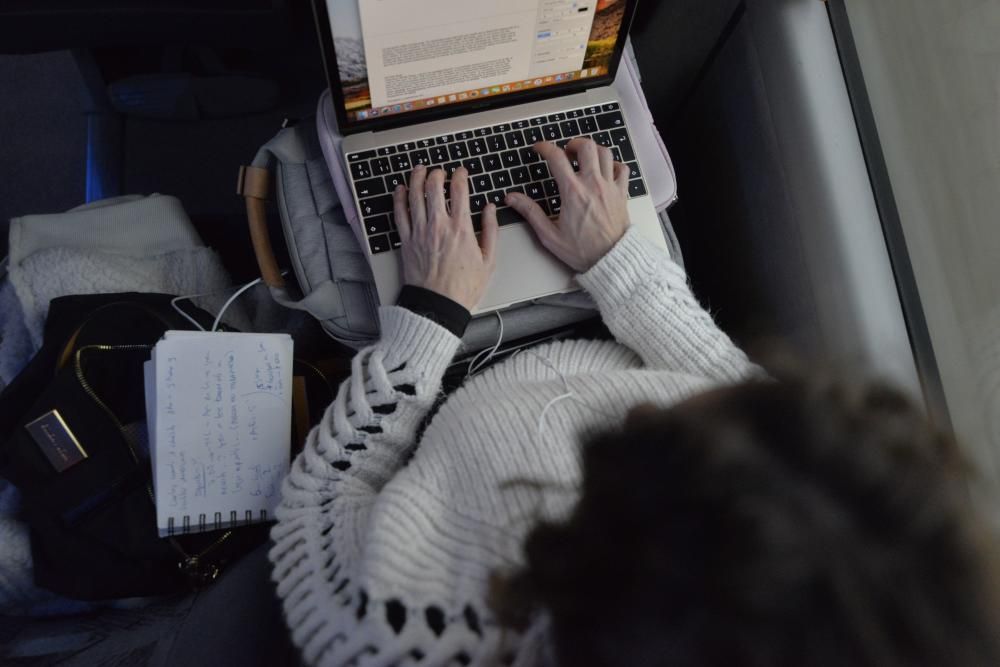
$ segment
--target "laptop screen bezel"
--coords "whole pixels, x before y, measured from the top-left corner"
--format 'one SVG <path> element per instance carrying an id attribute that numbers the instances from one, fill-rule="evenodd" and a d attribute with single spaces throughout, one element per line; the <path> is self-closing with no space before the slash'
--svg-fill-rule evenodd
<path id="1" fill-rule="evenodd" d="M 412 111 L 390 116 L 352 122 L 348 117 L 345 105 L 345 98 L 335 51 L 333 36 L 325 0 L 311 0 L 327 78 L 340 134 L 344 136 L 365 132 L 371 132 L 409 126 L 426 122 L 476 113 L 489 109 L 498 109 L 528 102 L 554 98 L 604 86 L 610 85 L 616 77 L 625 45 L 639 0 L 625 0 L 625 9 L 622 23 L 610 61 L 610 72 L 604 76 L 576 80 L 561 84 L 535 89 L 508 93 L 489 98 Z"/>

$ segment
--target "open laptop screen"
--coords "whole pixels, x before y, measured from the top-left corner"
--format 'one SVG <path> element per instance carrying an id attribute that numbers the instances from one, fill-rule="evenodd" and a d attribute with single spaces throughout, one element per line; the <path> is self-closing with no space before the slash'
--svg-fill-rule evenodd
<path id="1" fill-rule="evenodd" d="M 623 25 L 633 4 L 624 0 L 325 0 L 326 16 L 317 15 L 330 24 L 337 72 L 329 71 L 331 77 L 339 76 L 343 109 L 340 117 L 355 128 L 423 111 L 494 101 L 501 96 L 590 83 L 614 74 L 625 33 Z"/>

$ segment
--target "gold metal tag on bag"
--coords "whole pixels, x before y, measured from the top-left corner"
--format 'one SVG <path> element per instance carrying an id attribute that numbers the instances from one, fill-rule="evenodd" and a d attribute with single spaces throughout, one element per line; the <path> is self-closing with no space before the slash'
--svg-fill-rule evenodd
<path id="1" fill-rule="evenodd" d="M 62 472 L 89 457 L 87 453 L 57 410 L 52 410 L 24 426 L 57 472 Z"/>

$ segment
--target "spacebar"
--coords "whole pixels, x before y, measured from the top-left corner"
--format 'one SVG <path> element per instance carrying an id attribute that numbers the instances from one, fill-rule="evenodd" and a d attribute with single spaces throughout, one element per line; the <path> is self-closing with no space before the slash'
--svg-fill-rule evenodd
<path id="1" fill-rule="evenodd" d="M 499 226 L 504 226 L 510 224 L 524 222 L 524 218 L 515 210 L 512 208 L 507 207 L 497 210 L 497 218 Z"/>

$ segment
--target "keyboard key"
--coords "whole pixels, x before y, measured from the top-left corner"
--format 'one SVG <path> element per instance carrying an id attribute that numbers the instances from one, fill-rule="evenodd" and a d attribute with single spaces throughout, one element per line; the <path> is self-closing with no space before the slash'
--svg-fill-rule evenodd
<path id="1" fill-rule="evenodd" d="M 629 162 L 627 165 L 630 170 L 629 178 L 632 179 L 641 178 L 641 172 L 637 162 Z"/>
<path id="2" fill-rule="evenodd" d="M 506 189 L 506 193 L 509 194 L 514 193 L 525 194 L 525 187 L 522 185 L 516 185 Z"/>
<path id="3" fill-rule="evenodd" d="M 398 154 L 391 157 L 390 159 L 394 172 L 408 171 L 412 169 L 409 156 L 405 154 Z"/>
<path id="4" fill-rule="evenodd" d="M 474 193 L 483 193 L 491 191 L 493 188 L 491 179 L 488 174 L 482 174 L 472 177 L 471 183 Z"/>
<path id="5" fill-rule="evenodd" d="M 614 112 L 612 113 L 604 114 L 597 116 L 596 120 L 600 129 L 605 130 L 620 128 L 626 126 L 621 112 Z"/>
<path id="6" fill-rule="evenodd" d="M 446 177 L 449 179 L 453 176 L 456 170 L 461 166 L 462 166 L 460 162 L 452 162 L 447 164 L 443 167 L 446 173 Z"/>
<path id="7" fill-rule="evenodd" d="M 366 232 L 369 236 L 381 233 L 386 233 L 390 231 L 390 225 L 388 215 L 380 215 L 366 219 L 364 223 Z"/>
<path id="8" fill-rule="evenodd" d="M 463 164 L 468 171 L 470 176 L 472 176 L 483 173 L 484 169 L 480 158 L 471 158 L 464 161 Z"/>
<path id="9" fill-rule="evenodd" d="M 402 243 L 398 232 L 394 231 L 389 234 L 390 245 L 394 249 L 398 249 L 402 247 Z"/>
<path id="10" fill-rule="evenodd" d="M 598 131 L 597 123 L 594 117 L 586 116 L 579 119 L 579 126 L 582 134 L 591 134 Z"/>
<path id="11" fill-rule="evenodd" d="M 543 126 L 542 131 L 544 139 L 548 141 L 555 141 L 562 138 L 558 125 L 554 124 Z"/>
<path id="12" fill-rule="evenodd" d="M 402 172 L 400 173 L 392 174 L 385 177 L 386 192 L 392 193 L 398 185 L 408 185 L 409 176 L 409 172 Z"/>
<path id="13" fill-rule="evenodd" d="M 387 234 L 382 234 L 369 238 L 369 242 L 372 254 L 377 254 L 389 251 L 392 248 Z"/>
<path id="14" fill-rule="evenodd" d="M 555 142 L 557 147 L 564 150 L 571 140 L 572 139 L 561 139 L 556 142 Z"/>
<path id="15" fill-rule="evenodd" d="M 551 214 L 547 200 L 544 196 L 540 199 L 536 200 L 536 202 L 543 211 L 547 216 L 551 217 Z"/>
<path id="16" fill-rule="evenodd" d="M 368 162 L 358 162 L 350 165 L 352 176 L 355 180 L 371 178 L 372 174 L 372 171 Z"/>
<path id="17" fill-rule="evenodd" d="M 544 126 L 548 122 L 546 117 L 542 117 L 534 118 L 530 120 L 531 126 Z"/>
<path id="18" fill-rule="evenodd" d="M 527 167 L 522 166 L 516 168 L 511 171 L 511 176 L 512 180 L 515 185 L 522 185 L 531 181 L 531 175 Z"/>
<path id="19" fill-rule="evenodd" d="M 382 157 L 371 161 L 372 170 L 375 175 L 385 176 L 393 171 L 392 166 L 389 159 Z"/>
<path id="20" fill-rule="evenodd" d="M 493 133 L 492 129 L 488 127 L 478 128 L 474 132 L 477 137 L 484 137 Z"/>
<path id="21" fill-rule="evenodd" d="M 566 118 L 565 113 L 557 113 L 548 116 L 548 123 L 557 123 L 565 120 Z"/>
<path id="22" fill-rule="evenodd" d="M 601 106 L 591 106 L 584 109 L 586 115 L 598 115 L 601 111 Z"/>
<path id="23" fill-rule="evenodd" d="M 444 135 L 440 136 L 435 139 L 435 145 L 445 145 L 454 142 L 454 136 L 449 134 L 450 135 Z"/>
<path id="24" fill-rule="evenodd" d="M 511 150 L 501 154 L 501 161 L 504 168 L 511 168 L 522 165 L 518 150 Z"/>
<path id="25" fill-rule="evenodd" d="M 571 158 L 570 161 L 572 167 L 575 172 L 579 172 L 580 170 L 580 164 L 577 158 Z"/>
<path id="26" fill-rule="evenodd" d="M 487 144 L 485 139 L 479 138 L 468 142 L 468 146 L 470 155 L 478 157 L 488 153 Z"/>
<path id="27" fill-rule="evenodd" d="M 543 184 L 535 182 L 525 186 L 525 194 L 535 200 L 545 199 L 546 197 Z"/>
<path id="28" fill-rule="evenodd" d="M 510 173 L 506 171 L 500 171 L 492 173 L 492 180 L 494 188 L 499 189 L 505 189 L 513 185 Z"/>
<path id="29" fill-rule="evenodd" d="M 473 228 L 476 234 L 480 233 L 482 229 L 482 213 L 474 213 L 471 215 Z"/>
<path id="30" fill-rule="evenodd" d="M 524 134 L 518 130 L 506 134 L 505 137 L 507 147 L 513 149 L 520 148 L 525 146 L 525 141 Z"/>
<path id="31" fill-rule="evenodd" d="M 428 149 L 434 146 L 435 143 L 433 139 L 424 139 L 416 142 L 418 147 L 424 149 Z"/>
<path id="32" fill-rule="evenodd" d="M 503 226 L 523 222 L 523 219 L 519 213 L 513 208 L 505 207 L 497 211 L 497 216 L 498 226 Z"/>
<path id="33" fill-rule="evenodd" d="M 505 133 L 511 130 L 511 127 L 509 123 L 500 124 L 493 127 L 492 129 L 494 133 Z"/>
<path id="34" fill-rule="evenodd" d="M 616 110 L 620 108 L 619 103 L 615 102 L 610 102 L 612 103 L 607 103 L 602 106 L 602 110 L 606 112 Z"/>
<path id="35" fill-rule="evenodd" d="M 483 157 L 483 161 L 484 171 L 491 172 L 502 168 L 502 162 L 500 156 L 495 154 L 491 154 Z"/>
<path id="36" fill-rule="evenodd" d="M 530 166 L 530 171 L 533 181 L 542 181 L 550 177 L 550 174 L 546 163 L 543 162 L 537 163 Z"/>
<path id="37" fill-rule="evenodd" d="M 393 197 L 390 195 L 383 195 L 367 199 L 361 201 L 360 206 L 361 214 L 366 219 L 370 217 L 393 211 Z"/>
<path id="38" fill-rule="evenodd" d="M 357 162 L 363 160 L 367 160 L 376 157 L 376 152 L 371 150 L 361 152 L 351 153 L 347 155 L 348 162 L 351 163 Z"/>
<path id="39" fill-rule="evenodd" d="M 467 131 L 456 133 L 455 138 L 458 141 L 463 141 L 468 140 L 474 138 L 474 132 L 470 130 L 471 131 Z"/>
<path id="40" fill-rule="evenodd" d="M 581 109 L 578 109 L 567 112 L 567 118 L 579 118 L 584 116 L 585 112 Z"/>
<path id="41" fill-rule="evenodd" d="M 546 199 L 550 215 L 554 215 L 558 214 L 561 210 L 561 199 L 558 195 L 554 197 L 550 197 Z"/>
<path id="42" fill-rule="evenodd" d="M 410 172 L 406 171 L 402 171 L 397 174 L 390 174 L 385 177 L 385 192 L 394 192 L 397 186 L 410 184 Z"/>
<path id="43" fill-rule="evenodd" d="M 543 185 L 545 192 L 548 197 L 554 197 L 559 195 L 559 192 L 557 182 L 553 179 L 549 179 L 544 182 Z"/>
<path id="44" fill-rule="evenodd" d="M 492 203 L 498 207 L 505 206 L 506 194 L 502 191 L 499 190 L 491 192 L 487 195 L 486 195 L 488 203 Z"/>
<path id="45" fill-rule="evenodd" d="M 416 149 L 417 147 L 415 142 L 407 142 L 397 145 L 396 148 L 397 152 L 408 153 Z"/>
<path id="46" fill-rule="evenodd" d="M 452 160 L 462 160 L 470 157 L 468 151 L 466 144 L 463 142 L 458 142 L 448 146 L 449 154 Z"/>
<path id="47" fill-rule="evenodd" d="M 386 156 L 394 154 L 397 152 L 395 146 L 389 146 L 378 149 L 377 152 L 379 156 Z"/>
<path id="48" fill-rule="evenodd" d="M 646 195 L 647 191 L 645 186 L 642 180 L 633 180 L 629 182 L 629 193 L 630 197 L 640 197 Z"/>
<path id="49" fill-rule="evenodd" d="M 410 161 L 413 166 L 419 165 L 430 166 L 431 163 L 429 154 L 427 150 L 421 149 L 410 153 Z"/>
<path id="50" fill-rule="evenodd" d="M 470 197 L 470 209 L 472 213 L 480 213 L 485 207 L 487 203 L 486 196 L 483 194 L 475 194 Z"/>
<path id="51" fill-rule="evenodd" d="M 592 135 L 592 140 L 599 145 L 605 147 L 610 147 L 613 145 L 611 140 L 610 133 L 606 132 L 599 132 Z"/>
<path id="52" fill-rule="evenodd" d="M 491 152 L 500 152 L 508 149 L 503 135 L 496 134 L 487 138 L 487 143 Z"/>
<path id="53" fill-rule="evenodd" d="M 528 147 L 520 149 L 519 153 L 522 164 L 529 164 L 540 161 L 541 159 L 540 155 L 534 150 L 533 146 L 528 146 Z"/>
<path id="54" fill-rule="evenodd" d="M 575 120 L 571 119 L 563 121 L 559 125 L 564 138 L 571 138 L 580 135 L 579 123 Z"/>
<path id="55" fill-rule="evenodd" d="M 625 162 L 625 161 L 620 150 L 617 146 L 613 146 L 612 151 L 613 157 L 615 162 L 619 162 L 621 163 Z"/>
<path id="56" fill-rule="evenodd" d="M 524 132 L 525 141 L 528 146 L 535 144 L 544 140 L 541 128 L 539 127 L 531 127 Z"/>
<path id="57" fill-rule="evenodd" d="M 630 162 L 635 160 L 635 154 L 627 132 L 624 128 L 611 131 L 611 138 L 617 148 L 621 151 L 624 162 Z"/>
<path id="58" fill-rule="evenodd" d="M 430 151 L 431 163 L 434 164 L 439 164 L 447 162 L 451 159 L 446 146 L 437 145 Z"/>
<path id="59" fill-rule="evenodd" d="M 522 129 L 520 130 L 526 129 L 530 127 L 530 122 L 527 120 L 521 120 L 515 122 L 511 124 L 514 129 Z"/>
<path id="60" fill-rule="evenodd" d="M 387 192 L 383 178 L 372 178 L 372 179 L 356 181 L 355 186 L 358 198 L 364 198 L 381 194 Z"/>

